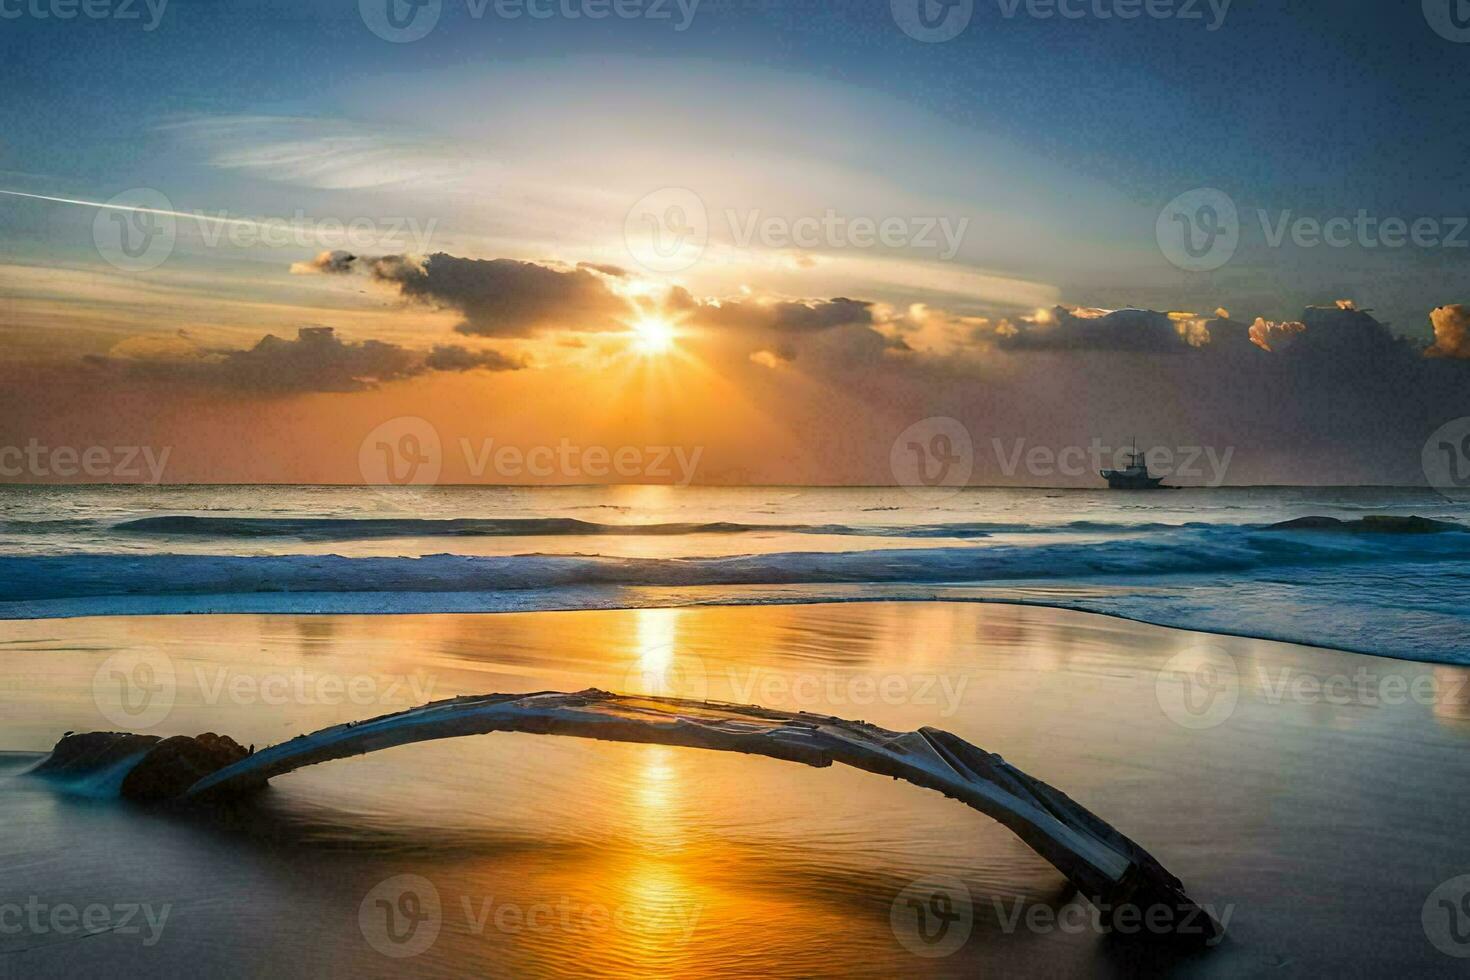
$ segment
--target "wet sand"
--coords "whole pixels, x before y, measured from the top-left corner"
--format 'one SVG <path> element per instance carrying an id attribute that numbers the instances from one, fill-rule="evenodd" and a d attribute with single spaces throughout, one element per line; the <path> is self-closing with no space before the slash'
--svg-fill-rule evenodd
<path id="1" fill-rule="evenodd" d="M 0 626 L 0 750 L 0 772 L 17 773 L 66 730 L 219 731 L 258 745 L 457 693 L 602 688 L 752 702 L 863 719 L 889 728 L 944 727 L 1060 788 L 1145 846 L 1229 923 L 1229 939 L 1207 953 L 1184 956 L 1100 932 L 1058 873 L 1001 827 L 940 795 L 861 773 L 673 748 L 507 734 L 411 746 L 291 773 L 255 802 L 217 812 L 162 813 L 71 795 L 27 778 L 0 781 L 0 971 L 24 975 L 249 972 L 295 975 L 431 974 L 686 976 L 1080 975 L 1309 973 L 1459 975 L 1463 947 L 1435 888 L 1470 871 L 1462 808 L 1470 787 L 1470 671 L 1156 627 L 1061 609 L 955 603 L 856 604 L 483 615 L 150 617 L 7 622 Z M 128 906 L 168 913 L 160 928 L 90 934 L 45 917 L 57 907 Z M 2 906 L 28 903 L 43 910 L 37 923 Z"/>

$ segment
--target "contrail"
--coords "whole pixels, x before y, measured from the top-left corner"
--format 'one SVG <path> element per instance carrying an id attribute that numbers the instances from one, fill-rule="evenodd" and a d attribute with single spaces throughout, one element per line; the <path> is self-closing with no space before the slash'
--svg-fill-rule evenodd
<path id="1" fill-rule="evenodd" d="M 198 212 L 186 212 L 141 206 L 123 205 L 0 189 L 0 194 L 32 199 L 128 212 L 146 213 L 249 227 L 259 227 L 261 222 L 249 219 L 212 216 Z"/>

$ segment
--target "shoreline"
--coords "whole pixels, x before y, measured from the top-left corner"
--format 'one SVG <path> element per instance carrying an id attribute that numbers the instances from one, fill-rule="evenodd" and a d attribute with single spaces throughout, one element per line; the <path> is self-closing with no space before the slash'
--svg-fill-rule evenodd
<path id="1" fill-rule="evenodd" d="M 1130 623 L 1213 636 L 1265 641 L 1389 661 L 1453 667 L 1470 666 L 1461 662 L 1385 652 L 1374 648 L 1309 640 L 1283 633 L 1194 626 L 1175 621 L 1089 607 L 1084 600 L 1069 602 L 1017 596 L 982 596 L 953 591 L 935 592 L 932 586 L 863 586 L 868 594 L 848 595 L 827 591 L 793 595 L 786 589 L 815 587 L 735 587 L 766 592 L 758 597 L 721 596 L 714 598 L 659 596 L 647 602 L 628 601 L 629 596 L 611 594 L 630 590 L 686 592 L 733 588 L 725 586 L 660 587 L 656 586 L 577 587 L 479 592 L 356 592 L 230 593 L 201 596 L 110 596 L 20 601 L 0 604 L 0 623 L 147 617 L 270 616 L 365 616 L 496 615 L 658 609 L 739 608 L 879 603 L 961 603 L 1055 609 L 1110 618 Z M 583 595 L 583 602 L 538 604 L 535 598 L 550 595 Z M 1026 583 L 1008 583 L 1002 586 L 962 584 L 946 587 L 951 590 L 986 588 L 1016 589 L 1028 587 Z M 1085 586 L 1045 582 L 1046 588 L 1089 588 Z M 373 602 L 390 602 L 395 608 L 364 608 Z M 1110 583 L 1092 586 L 1103 589 L 1118 588 Z"/>

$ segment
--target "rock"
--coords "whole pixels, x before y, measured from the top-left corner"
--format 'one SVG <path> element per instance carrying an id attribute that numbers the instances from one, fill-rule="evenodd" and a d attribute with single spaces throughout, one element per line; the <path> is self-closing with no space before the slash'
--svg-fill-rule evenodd
<path id="1" fill-rule="evenodd" d="M 113 732 L 92 732 L 79 734 L 68 733 L 57 742 L 49 756 L 34 768 L 34 773 L 56 775 L 97 772 L 146 750 L 160 741 L 158 736 Z"/>
<path id="2" fill-rule="evenodd" d="M 175 736 L 158 741 L 122 781 L 121 794 L 124 799 L 148 802 L 177 798 L 201 778 L 248 756 L 247 750 L 231 738 L 213 733 L 205 733 L 194 737 Z"/>

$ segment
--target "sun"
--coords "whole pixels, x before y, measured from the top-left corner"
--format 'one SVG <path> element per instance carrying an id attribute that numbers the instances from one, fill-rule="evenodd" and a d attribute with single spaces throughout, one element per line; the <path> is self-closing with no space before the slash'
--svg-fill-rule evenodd
<path id="1" fill-rule="evenodd" d="M 677 335 L 673 325 L 664 320 L 656 318 L 643 318 L 632 325 L 632 345 L 640 354 L 650 355 L 664 354 L 671 350 Z"/>

